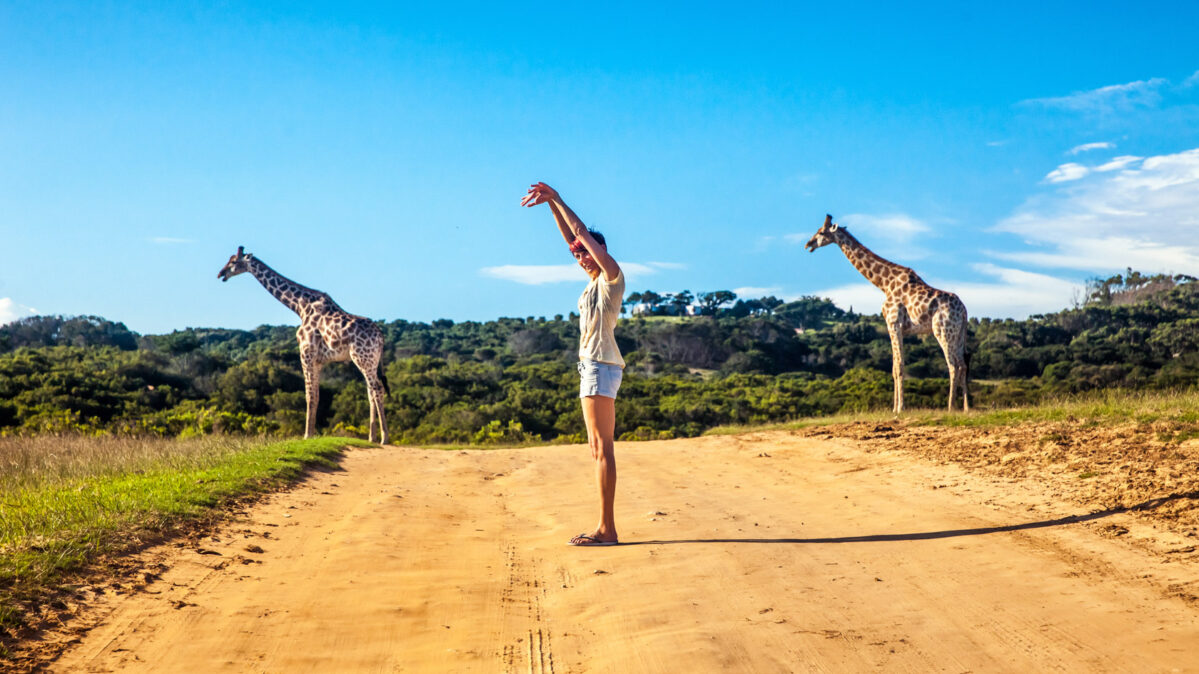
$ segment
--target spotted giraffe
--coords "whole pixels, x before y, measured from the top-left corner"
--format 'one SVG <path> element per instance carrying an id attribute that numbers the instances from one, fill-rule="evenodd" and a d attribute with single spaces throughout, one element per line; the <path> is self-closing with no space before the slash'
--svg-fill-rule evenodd
<path id="1" fill-rule="evenodd" d="M 811 252 L 826 245 L 836 242 L 848 259 L 865 278 L 884 292 L 885 300 L 882 309 L 890 337 L 893 360 L 893 376 L 894 384 L 893 405 L 895 413 L 903 410 L 903 373 L 902 340 L 905 335 L 932 333 L 942 348 L 950 374 L 948 406 L 952 411 L 955 393 L 960 386 L 963 410 L 969 410 L 965 350 L 967 335 L 967 310 L 958 295 L 931 287 L 911 269 L 886 260 L 866 248 L 844 228 L 832 222 L 832 216 L 827 214 L 825 222 L 804 247 Z"/>
<path id="2" fill-rule="evenodd" d="M 302 325 L 296 330 L 305 382 L 307 410 L 305 438 L 314 437 L 321 368 L 327 362 L 351 360 L 362 373 L 366 381 L 370 406 L 369 438 L 374 443 L 377 420 L 381 444 L 388 444 L 388 434 L 384 409 L 384 385 L 379 372 L 383 346 L 383 336 L 380 327 L 371 319 L 347 313 L 336 304 L 328 294 L 302 286 L 282 276 L 251 254 L 244 254 L 244 246 L 239 248 L 217 275 L 223 281 L 248 271 L 277 299 L 300 316 Z"/>

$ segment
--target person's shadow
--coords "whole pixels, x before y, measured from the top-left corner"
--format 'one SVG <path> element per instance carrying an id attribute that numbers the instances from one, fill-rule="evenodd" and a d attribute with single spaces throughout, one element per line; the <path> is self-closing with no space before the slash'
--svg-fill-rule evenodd
<path id="1" fill-rule="evenodd" d="M 1183 499 L 1199 499 L 1199 490 L 1148 500 L 1132 506 L 1112 508 L 1081 515 L 1072 515 L 1054 519 L 999 526 L 924 532 L 813 538 L 720 538 L 640 541 L 622 542 L 620 546 L 637 545 L 656 545 L 710 543 L 757 543 L 812 544 L 849 543 L 868 543 L 925 540 L 979 535 L 1044 528 L 1097 520 L 1121 513 L 1152 510 L 1170 502 Z"/>

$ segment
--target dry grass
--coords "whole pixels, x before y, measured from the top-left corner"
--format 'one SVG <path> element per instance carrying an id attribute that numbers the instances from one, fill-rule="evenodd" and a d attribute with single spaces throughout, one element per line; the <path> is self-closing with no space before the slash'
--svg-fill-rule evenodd
<path id="1" fill-rule="evenodd" d="M 72 436 L 46 436 L 30 438 L 0 438 L 0 669 L 4 668 L 7 647 L 31 629 L 31 616 L 36 616 L 46 597 L 53 596 L 68 578 L 100 559 L 116 557 L 180 530 L 181 525 L 219 513 L 221 506 L 241 496 L 286 484 L 312 465 L 334 466 L 333 459 L 347 446 L 370 445 L 362 441 L 335 437 L 269 442 L 264 439 L 217 436 L 185 440 Z"/>
<path id="2" fill-rule="evenodd" d="M 1185 428 L 1199 422 L 1199 390 L 1177 391 L 1138 391 L 1107 390 L 1072 396 L 1062 396 L 1033 405 L 999 409 L 974 409 L 967 413 L 937 409 L 911 409 L 895 415 L 890 409 L 816 417 L 758 426 L 724 425 L 710 430 L 705 434 L 734 434 L 766 430 L 794 430 L 811 427 L 869 422 L 882 423 L 902 422 L 908 426 L 941 426 L 996 427 L 1042 422 L 1067 422 L 1073 424 L 1095 424 L 1127 421 L 1173 423 Z"/>
<path id="3" fill-rule="evenodd" d="M 214 436 L 184 440 L 153 438 L 66 435 L 58 436 L 49 435 L 32 437 L 0 437 L 0 494 L 16 490 L 91 477 L 122 474 L 161 468 L 185 468 L 208 464 L 264 443 L 263 439 Z"/>

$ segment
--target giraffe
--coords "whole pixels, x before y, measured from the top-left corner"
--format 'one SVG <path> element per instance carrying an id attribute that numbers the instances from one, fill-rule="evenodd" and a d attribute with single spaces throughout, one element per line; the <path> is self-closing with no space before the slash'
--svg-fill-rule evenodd
<path id="1" fill-rule="evenodd" d="M 911 269 L 888 261 L 869 250 L 844 228 L 834 223 L 831 215 L 827 215 L 824 223 L 804 247 L 810 252 L 835 242 L 851 263 L 869 281 L 884 292 L 885 300 L 882 309 L 889 333 L 893 360 L 892 370 L 894 383 L 893 406 L 896 413 L 903 411 L 903 383 L 904 375 L 902 343 L 904 335 L 932 333 L 941 347 L 947 362 L 950 378 L 948 406 L 952 412 L 955 392 L 961 388 L 963 410 L 968 411 L 967 363 L 965 356 L 967 333 L 967 310 L 958 295 L 931 287 Z"/>
<path id="2" fill-rule="evenodd" d="M 305 439 L 315 436 L 316 416 L 321 368 L 327 362 L 350 360 L 360 370 L 366 381 L 370 406 L 369 439 L 374 443 L 377 420 L 381 444 L 388 444 L 388 434 L 384 409 L 384 383 L 379 372 L 383 348 L 382 330 L 373 320 L 347 313 L 336 304 L 328 294 L 302 286 L 282 276 L 239 246 L 237 251 L 219 272 L 218 277 L 223 281 L 245 272 L 251 273 L 269 293 L 300 316 L 301 324 L 296 333 L 298 341 L 305 384 L 307 410 Z"/>

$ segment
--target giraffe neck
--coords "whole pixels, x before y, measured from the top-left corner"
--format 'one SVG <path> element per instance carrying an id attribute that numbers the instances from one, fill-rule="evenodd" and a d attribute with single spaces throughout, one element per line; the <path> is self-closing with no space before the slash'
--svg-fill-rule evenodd
<path id="1" fill-rule="evenodd" d="M 902 271 L 906 268 L 883 258 L 867 248 L 845 230 L 841 230 L 836 240 L 839 246 L 852 265 L 869 281 L 885 293 L 889 293 L 894 283 L 900 279 L 907 279 L 906 275 L 886 273 L 892 270 L 896 272 Z"/>
<path id="2" fill-rule="evenodd" d="M 250 272 L 263 286 L 274 297 L 290 309 L 303 317 L 305 313 L 304 309 L 325 295 L 320 292 L 294 282 L 275 271 L 257 258 L 250 258 Z"/>

